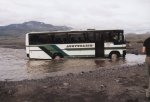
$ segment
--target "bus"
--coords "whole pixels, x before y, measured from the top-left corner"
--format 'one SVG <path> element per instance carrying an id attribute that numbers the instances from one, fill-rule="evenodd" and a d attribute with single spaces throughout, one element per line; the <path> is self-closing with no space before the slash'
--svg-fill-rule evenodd
<path id="1" fill-rule="evenodd" d="M 110 58 L 114 57 L 114 56 L 118 58 L 121 57 L 125 57 L 126 53 L 126 46 L 124 32 L 123 30 L 85 30 L 83 31 L 62 31 L 42 32 L 31 32 L 26 34 L 26 53 L 28 58 L 29 56 L 29 59 L 54 59 L 58 58 L 77 57 L 103 57 Z"/>

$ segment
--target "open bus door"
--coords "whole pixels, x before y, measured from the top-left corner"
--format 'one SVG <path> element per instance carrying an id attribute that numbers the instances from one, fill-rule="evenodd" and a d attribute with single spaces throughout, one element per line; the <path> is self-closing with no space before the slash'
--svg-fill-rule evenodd
<path id="1" fill-rule="evenodd" d="M 102 34 L 96 33 L 95 36 L 95 57 L 104 57 L 104 38 Z"/>

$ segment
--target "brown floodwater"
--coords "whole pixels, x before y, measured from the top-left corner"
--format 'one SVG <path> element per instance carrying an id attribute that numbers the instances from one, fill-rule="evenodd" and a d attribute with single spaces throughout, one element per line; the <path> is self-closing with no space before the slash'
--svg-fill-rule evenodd
<path id="1" fill-rule="evenodd" d="M 48 60 L 29 60 L 26 56 L 25 49 L 18 49 L 4 48 L 0 48 L 0 81 L 6 81 L 4 80 L 12 81 L 16 81 L 28 79 L 28 80 L 33 79 L 39 79 L 47 77 L 57 76 L 64 75 L 70 73 L 78 73 L 90 71 L 95 70 L 101 68 L 109 68 L 118 66 L 122 66 L 131 65 L 140 64 L 144 63 L 145 57 L 145 55 L 141 55 L 127 54 L 126 59 L 120 59 L 116 61 L 108 60 L 110 59 L 94 58 L 78 58 L 66 59 L 58 61 Z"/>

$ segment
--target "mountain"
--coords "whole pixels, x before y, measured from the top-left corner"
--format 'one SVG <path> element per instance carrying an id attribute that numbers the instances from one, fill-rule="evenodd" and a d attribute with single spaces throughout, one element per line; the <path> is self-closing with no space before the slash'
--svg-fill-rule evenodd
<path id="1" fill-rule="evenodd" d="M 46 31 L 64 31 L 73 29 L 71 27 L 63 26 L 55 26 L 50 24 L 46 24 L 42 22 L 32 21 L 28 21 L 30 22 L 25 22 L 21 24 L 12 24 L 5 26 L 0 26 L 0 35 L 6 36 L 4 35 L 10 35 L 14 36 L 23 35 L 29 32 L 33 32 Z"/>
<path id="2" fill-rule="evenodd" d="M 147 38 L 150 37 L 150 32 L 146 32 L 148 33 L 135 34 L 137 33 L 131 33 L 125 34 L 125 36 L 128 41 L 133 41 L 131 42 L 136 41 L 141 41 L 139 40 L 143 41 Z"/>

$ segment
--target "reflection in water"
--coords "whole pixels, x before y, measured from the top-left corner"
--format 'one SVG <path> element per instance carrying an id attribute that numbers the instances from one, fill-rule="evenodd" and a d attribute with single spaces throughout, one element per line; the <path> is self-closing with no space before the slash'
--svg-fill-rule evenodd
<path id="1" fill-rule="evenodd" d="M 92 62 L 95 60 L 91 59 L 64 59 L 66 60 L 57 61 L 49 60 L 43 61 L 45 60 L 29 60 L 27 63 L 27 72 L 30 74 L 38 73 L 39 74 L 46 73 L 48 74 L 49 72 L 50 76 L 53 75 L 55 75 L 59 73 L 59 74 L 74 73 L 82 71 L 91 69 L 96 68 L 95 63 Z"/>
<path id="2" fill-rule="evenodd" d="M 122 59 L 118 59 L 112 60 L 114 59 L 110 60 L 112 59 L 103 59 L 95 60 L 95 64 L 97 65 L 97 68 L 106 67 L 119 66 L 120 66 L 126 63 L 126 59 L 124 59 L 120 58 Z"/>
<path id="3" fill-rule="evenodd" d="M 16 80 L 33 79 L 44 78 L 48 76 L 56 76 L 63 75 L 69 73 L 79 73 L 83 71 L 85 72 L 88 71 L 94 70 L 100 68 L 110 68 L 116 66 L 132 65 L 142 63 L 144 63 L 145 59 L 145 56 L 143 55 L 139 55 L 127 54 L 126 59 L 113 60 L 97 58 L 83 59 L 75 58 L 77 59 L 65 59 L 60 61 L 46 60 L 28 60 L 25 55 L 25 50 L 23 49 L 14 49 L 4 48 L 0 48 L 0 60 L 1 58 L 0 65 L 0 80 L 10 79 L 11 80 Z"/>
<path id="4" fill-rule="evenodd" d="M 97 67 L 104 67 L 106 62 L 106 60 L 95 60 L 95 63 Z"/>
<path id="5" fill-rule="evenodd" d="M 57 65 L 61 65 L 59 63 L 61 62 L 55 63 L 52 61 L 48 61 L 40 60 L 42 61 L 38 60 L 28 60 L 27 63 L 27 72 L 32 74 L 33 73 L 38 73 L 38 72 L 42 73 L 55 72 L 60 70 L 60 67 Z"/>

